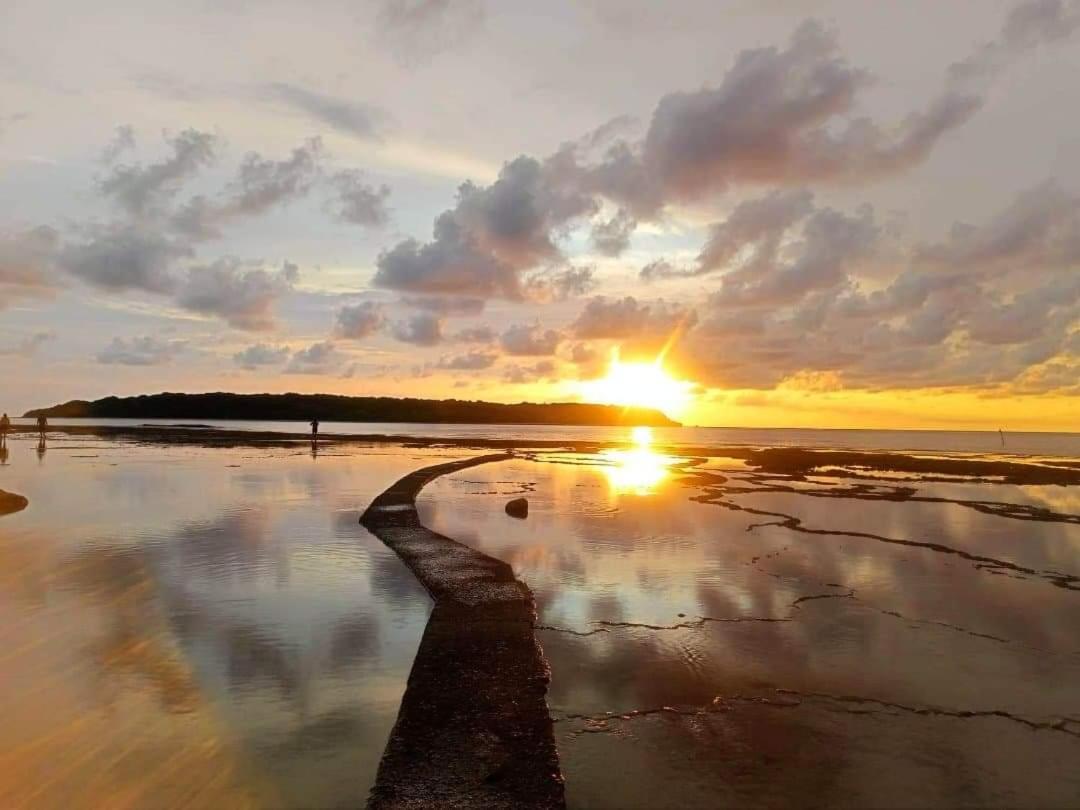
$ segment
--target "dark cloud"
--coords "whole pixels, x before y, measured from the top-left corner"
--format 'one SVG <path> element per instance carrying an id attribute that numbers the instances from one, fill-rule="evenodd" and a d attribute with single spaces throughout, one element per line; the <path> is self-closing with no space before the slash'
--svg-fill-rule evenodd
<path id="1" fill-rule="evenodd" d="M 457 206 L 436 218 L 433 241 L 422 244 L 410 238 L 378 256 L 374 285 L 409 292 L 518 299 L 523 298 L 522 272 L 543 263 L 557 261 L 562 257 L 554 239 L 555 230 L 595 211 L 596 204 L 589 196 L 552 182 L 544 166 L 532 158 L 520 157 L 504 166 L 496 182 L 484 188 L 466 182 L 459 188 Z"/>
<path id="2" fill-rule="evenodd" d="M 848 273 L 855 263 L 869 255 L 873 249 L 880 233 L 871 209 L 865 205 L 854 217 L 828 208 L 818 209 L 805 218 L 800 241 L 784 250 L 785 257 L 779 257 L 774 246 L 767 241 L 756 248 L 764 252 L 763 258 L 754 253 L 748 266 L 739 268 L 723 276 L 721 289 L 712 295 L 710 300 L 715 307 L 775 306 L 797 303 L 812 292 L 837 288 L 848 282 Z"/>
<path id="3" fill-rule="evenodd" d="M 690 201 L 740 185 L 800 186 L 812 182 L 864 183 L 919 163 L 946 134 L 964 123 L 981 106 L 982 98 L 947 81 L 938 95 L 900 121 L 879 124 L 858 111 L 859 96 L 872 80 L 867 72 L 851 65 L 839 51 L 835 33 L 813 20 L 798 26 L 786 48 L 760 48 L 742 51 L 717 86 L 666 95 L 658 102 L 642 143 L 610 142 L 598 157 L 592 153 L 611 138 L 609 132 L 599 139 L 591 135 L 567 144 L 543 161 L 523 156 L 505 165 L 497 181 L 489 187 L 462 185 L 456 206 L 437 217 L 431 242 L 407 240 L 379 255 L 375 284 L 389 289 L 521 299 L 526 296 L 521 273 L 558 262 L 562 257 L 556 244 L 559 234 L 596 214 L 605 198 L 620 208 L 613 219 L 593 223 L 593 242 L 600 251 L 615 255 L 625 248 L 637 221 L 656 219 L 669 204 Z M 715 265 L 743 238 L 738 231 L 757 229 L 758 251 L 764 259 L 779 246 L 772 235 L 784 231 L 782 217 L 799 218 L 810 204 L 804 191 L 761 201 L 758 210 L 737 211 L 726 231 L 719 231 L 693 272 L 657 263 L 648 268 L 649 276 L 684 275 Z"/>
<path id="4" fill-rule="evenodd" d="M 390 194 L 390 189 L 387 185 L 375 186 L 366 182 L 365 175 L 358 170 L 342 170 L 332 175 L 328 181 L 335 195 L 327 202 L 327 208 L 334 217 L 340 221 L 367 227 L 375 227 L 385 225 L 389 219 L 389 212 L 386 202 Z"/>
<path id="5" fill-rule="evenodd" d="M 262 215 L 278 205 L 286 204 L 306 196 L 320 176 L 320 162 L 323 151 L 319 139 L 311 139 L 293 150 L 288 158 L 281 160 L 267 159 L 257 153 L 248 153 L 241 162 L 236 177 L 230 182 L 223 195 L 215 199 L 199 196 L 193 198 L 171 216 L 170 225 L 180 233 L 194 239 L 216 239 L 222 236 L 221 227 L 234 220 Z"/>
<path id="6" fill-rule="evenodd" d="M 1075 0 L 1028 0 L 1013 7 L 1006 19 L 997 39 L 985 44 L 969 57 L 950 66 L 950 76 L 956 81 L 969 82 L 987 78 L 1002 70 L 1012 61 L 1026 52 L 1060 42 L 1072 36 L 1080 27 L 1080 3 Z"/>
<path id="7" fill-rule="evenodd" d="M 176 300 L 179 306 L 201 314 L 218 316 L 235 328 L 253 331 L 268 330 L 274 327 L 273 307 L 277 299 L 291 291 L 298 276 L 298 267 L 286 262 L 280 271 L 271 272 L 259 267 L 252 267 L 232 258 L 222 258 L 208 265 L 194 266 L 188 269 L 184 280 L 177 290 Z"/>
<path id="8" fill-rule="evenodd" d="M 479 350 L 473 350 L 463 354 L 442 357 L 436 366 L 441 369 L 452 370 L 481 370 L 489 368 L 497 361 L 498 355 L 494 352 Z"/>
<path id="9" fill-rule="evenodd" d="M 392 328 L 392 334 L 397 340 L 419 346 L 432 346 L 441 342 L 443 338 L 443 322 L 441 318 L 429 312 L 420 312 L 394 324 Z"/>
<path id="10" fill-rule="evenodd" d="M 454 47 L 472 37 L 483 26 L 486 15 L 485 0 L 381 0 L 376 19 L 376 28 L 379 38 L 399 62 L 408 65 L 425 63 L 440 53 Z"/>
<path id="11" fill-rule="evenodd" d="M 520 365 L 509 366 L 504 372 L 504 380 L 511 384 L 524 384 L 552 378 L 556 374 L 557 366 L 553 360 L 544 360 L 528 366 Z"/>
<path id="12" fill-rule="evenodd" d="M 582 296 L 592 291 L 597 285 L 594 268 L 589 265 L 579 267 L 569 267 L 558 270 L 538 271 L 525 278 L 524 289 L 527 297 L 535 302 L 562 301 Z"/>
<path id="13" fill-rule="evenodd" d="M 571 331 L 580 339 L 625 339 L 666 337 L 679 329 L 689 329 L 696 321 L 696 313 L 680 305 L 663 301 L 640 302 L 631 295 L 621 299 L 599 296 L 591 299 L 571 326 Z"/>
<path id="14" fill-rule="evenodd" d="M 113 137 L 102 151 L 100 162 L 106 165 L 112 165 L 124 152 L 135 149 L 136 144 L 134 128 L 130 125 L 122 125 L 115 128 Z"/>
<path id="15" fill-rule="evenodd" d="M 178 193 L 186 181 L 214 162 L 218 145 L 217 136 L 189 128 L 167 141 L 172 151 L 170 156 L 159 162 L 146 165 L 139 164 L 115 166 L 97 182 L 100 192 L 113 201 L 132 217 L 143 218 L 160 214 L 165 205 Z"/>
<path id="16" fill-rule="evenodd" d="M 271 98 L 302 112 L 314 119 L 346 134 L 364 138 L 372 138 L 378 135 L 382 118 L 381 113 L 375 108 L 362 102 L 334 97 L 292 84 L 276 82 L 264 86 L 264 93 Z"/>
<path id="17" fill-rule="evenodd" d="M 109 226 L 89 228 L 86 241 L 66 244 L 58 253 L 58 263 L 65 270 L 93 286 L 112 291 L 139 290 L 155 293 L 169 293 L 178 286 L 174 266 L 178 260 L 193 256 L 191 248 L 187 245 L 164 236 L 156 229 L 134 224 L 115 224 Z"/>
<path id="18" fill-rule="evenodd" d="M 245 369 L 252 370 L 261 366 L 280 365 L 290 358 L 290 350 L 286 347 L 281 347 L 260 343 L 252 345 L 241 351 L 234 354 L 233 359 L 235 363 Z"/>
<path id="19" fill-rule="evenodd" d="M 304 374 L 325 374 L 332 373 L 341 363 L 343 358 L 331 341 L 324 341 L 315 343 L 305 349 L 295 351 L 285 368 L 285 373 Z"/>
<path id="20" fill-rule="evenodd" d="M 336 317 L 335 333 L 341 337 L 351 339 L 361 339 L 371 336 L 380 330 L 385 323 L 385 316 L 381 305 L 370 300 L 353 305 L 346 305 L 339 310 Z"/>
<path id="21" fill-rule="evenodd" d="M 916 260 L 921 264 L 955 272 L 976 273 L 982 276 L 998 275 L 1033 266 L 1066 265 L 1080 261 L 1080 199 L 1068 193 L 1054 182 L 1047 182 L 1019 194 L 1011 204 L 982 226 L 959 224 L 954 226 L 948 238 L 939 244 L 922 247 L 917 253 Z"/>
<path id="22" fill-rule="evenodd" d="M 629 246 L 631 237 L 637 225 L 636 221 L 627 211 L 620 210 L 610 220 L 594 223 L 591 233 L 591 241 L 596 250 L 605 256 L 620 256 Z"/>
<path id="23" fill-rule="evenodd" d="M 538 323 L 513 325 L 506 329 L 500 337 L 500 345 L 505 354 L 517 356 L 545 356 L 554 355 L 563 338 L 559 332 L 551 329 L 544 330 Z"/>
<path id="24" fill-rule="evenodd" d="M 739 262 L 723 276 L 722 288 L 703 307 L 703 321 L 676 350 L 678 365 L 705 383 L 725 387 L 769 388 L 800 373 L 837 373 L 848 386 L 901 388 L 972 386 L 988 390 L 1016 381 L 1030 391 L 1061 384 L 1061 372 L 1074 366 L 1075 349 L 1070 342 L 1080 320 L 1080 278 L 1077 274 L 1077 200 L 1051 183 L 1023 192 L 1001 212 L 980 225 L 957 225 L 943 242 L 913 249 L 898 273 L 885 286 L 860 261 L 873 223 L 861 215 L 841 222 L 834 211 L 813 230 L 810 225 L 825 209 L 817 209 L 804 220 L 802 238 L 796 244 L 786 232 L 785 246 L 762 272 L 741 278 Z M 1045 364 L 1057 370 L 1052 373 L 1039 370 Z M 728 277 L 740 279 L 729 289 Z"/>
<path id="25" fill-rule="evenodd" d="M 493 330 L 487 326 L 481 326 L 463 329 L 454 334 L 451 339 L 456 342 L 465 343 L 490 343 L 494 342 L 496 336 Z"/>
<path id="26" fill-rule="evenodd" d="M 138 366 L 158 365 L 171 362 L 174 356 L 183 350 L 186 345 L 181 341 L 168 341 L 149 336 L 126 338 L 115 337 L 97 356 L 97 362 L 104 364 L 116 364 Z"/>

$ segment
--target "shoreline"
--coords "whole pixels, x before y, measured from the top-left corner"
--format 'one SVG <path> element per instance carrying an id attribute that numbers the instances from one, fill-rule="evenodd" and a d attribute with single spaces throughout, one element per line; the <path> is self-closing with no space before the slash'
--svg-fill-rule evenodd
<path id="1" fill-rule="evenodd" d="M 1003 454 L 977 456 L 955 453 L 921 453 L 886 450 L 875 451 L 760 445 L 673 445 L 656 442 L 650 449 L 689 458 L 725 457 L 741 460 L 760 472 L 798 477 L 817 474 L 858 479 L 873 479 L 872 473 L 894 473 L 920 476 L 919 480 L 947 482 L 967 478 L 983 483 L 1043 485 L 1080 485 L 1080 459 L 1033 457 Z M 311 437 L 284 432 L 146 425 L 117 426 L 61 425 L 49 428 L 48 433 L 102 438 L 149 444 L 218 447 L 310 447 Z M 539 439 L 459 437 L 431 437 L 397 434 L 320 434 L 319 446 L 359 444 L 392 444 L 410 448 L 455 448 L 510 451 L 554 451 L 593 454 L 635 446 L 632 441 Z M 13 433 L 36 435 L 36 426 L 13 426 Z"/>

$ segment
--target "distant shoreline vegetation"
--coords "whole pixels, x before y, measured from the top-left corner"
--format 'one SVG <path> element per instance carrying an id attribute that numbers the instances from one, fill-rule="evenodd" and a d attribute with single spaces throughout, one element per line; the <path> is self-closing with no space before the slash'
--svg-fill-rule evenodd
<path id="1" fill-rule="evenodd" d="M 198 394 L 166 393 L 128 397 L 108 397 L 94 401 L 74 400 L 50 407 L 26 411 L 24 417 L 82 418 L 189 419 L 265 420 L 361 422 L 474 424 L 518 424 L 602 426 L 681 426 L 658 410 L 586 403 L 497 403 L 477 401 L 348 396 L 324 394 L 238 394 L 217 392 Z"/>

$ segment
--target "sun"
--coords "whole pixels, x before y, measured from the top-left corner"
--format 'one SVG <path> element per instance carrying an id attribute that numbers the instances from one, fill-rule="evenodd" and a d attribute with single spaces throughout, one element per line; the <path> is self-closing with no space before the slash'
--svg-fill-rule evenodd
<path id="1" fill-rule="evenodd" d="M 673 378 L 663 367 L 663 353 L 652 362 L 625 362 L 620 359 L 618 349 L 614 348 L 606 375 L 596 380 L 580 382 L 580 391 L 584 400 L 594 403 L 656 409 L 673 418 L 681 415 L 692 402 L 693 383 Z"/>

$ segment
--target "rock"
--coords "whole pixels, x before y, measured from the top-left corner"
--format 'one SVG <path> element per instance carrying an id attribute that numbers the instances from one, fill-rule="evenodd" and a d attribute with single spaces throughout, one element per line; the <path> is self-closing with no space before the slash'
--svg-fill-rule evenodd
<path id="1" fill-rule="evenodd" d="M 512 517 L 521 519 L 525 519 L 528 515 L 529 504 L 526 498 L 518 498 L 510 501 L 506 504 L 505 509 L 506 513 Z"/>

